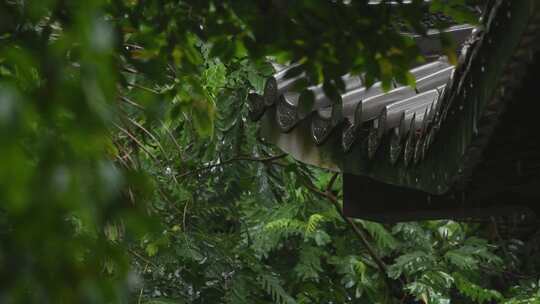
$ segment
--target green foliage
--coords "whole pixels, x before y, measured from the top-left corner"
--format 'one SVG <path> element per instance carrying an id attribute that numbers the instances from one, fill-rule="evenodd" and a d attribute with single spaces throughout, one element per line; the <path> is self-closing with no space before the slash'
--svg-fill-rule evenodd
<path id="1" fill-rule="evenodd" d="M 294 268 L 294 270 L 300 279 L 306 281 L 311 280 L 318 281 L 319 277 L 319 273 L 323 271 L 321 264 L 321 258 L 326 256 L 326 252 L 321 249 L 317 247 L 304 245 L 300 249 L 299 262 Z"/>
<path id="2" fill-rule="evenodd" d="M 270 274 L 262 274 L 260 278 L 261 283 L 267 293 L 271 295 L 273 300 L 278 304 L 292 304 L 296 303 L 292 297 L 286 293 L 278 279 L 274 276 Z"/>
<path id="3" fill-rule="evenodd" d="M 146 301 L 145 300 L 144 304 L 180 304 L 185 302 L 177 300 L 161 299 L 152 299 L 154 300 Z"/>
<path id="4" fill-rule="evenodd" d="M 365 72 L 368 83 L 379 77 L 387 87 L 393 79 L 412 85 L 408 69 L 418 58 L 415 45 L 400 35 L 393 20 L 402 20 L 405 28 L 423 31 L 418 17 L 430 8 L 417 0 L 407 9 L 394 6 L 366 6 L 364 1 L 267 1 L 47 1 L 3 1 L 0 6 L 0 303 L 390 303 L 414 298 L 427 303 L 484 303 L 495 300 L 504 303 L 534 303 L 540 296 L 531 265 L 522 253 L 526 243 L 515 239 L 510 246 L 497 244 L 477 225 L 440 221 L 386 225 L 364 221 L 354 221 L 364 229 L 379 258 L 389 265 L 387 274 L 380 272 L 373 258 L 333 204 L 310 188 L 325 190 L 334 174 L 297 163 L 260 139 L 257 124 L 249 123 L 246 99 L 248 91 L 262 92 L 266 76 L 271 73 L 267 55 L 278 61 L 297 60 L 303 62 L 312 82 L 324 82 L 329 93 L 336 90 L 345 71 Z M 430 9 L 458 14 L 463 11 L 464 2 L 435 1 Z M 329 191 L 341 200 L 342 188 L 339 176 Z M 503 278 L 512 289 L 499 291 L 493 281 Z M 509 273 L 528 278 L 520 281 L 505 275 Z M 397 291 L 387 284 L 389 280 L 398 285 Z"/>
<path id="5" fill-rule="evenodd" d="M 453 277 L 455 278 L 456 286 L 459 291 L 464 295 L 468 297 L 476 303 L 482 303 L 492 301 L 499 301 L 502 299 L 502 295 L 498 291 L 483 288 L 469 281 L 465 277 L 458 273 L 454 273 Z"/>
<path id="6" fill-rule="evenodd" d="M 372 236 L 378 247 L 391 251 L 397 248 L 399 244 L 392 234 L 382 225 L 378 223 L 374 222 L 366 221 L 359 221 L 362 225 L 370 234 Z"/>
<path id="7" fill-rule="evenodd" d="M 513 286 L 510 290 L 511 297 L 502 302 L 508 304 L 519 304 L 530 303 L 535 304 L 540 303 L 540 280 L 536 280 L 527 279 L 529 280 L 524 280 L 519 283 L 519 285 Z"/>
<path id="8" fill-rule="evenodd" d="M 136 236 L 140 230 L 149 228 L 138 209 L 144 209 L 147 182 L 138 171 L 117 166 L 114 161 L 114 140 L 109 134 L 117 119 L 115 114 L 119 109 L 116 101 L 119 72 L 116 67 L 114 26 L 103 13 L 106 3 L 102 1 L 87 1 L 73 5 L 52 1 L 3 1 L 0 5 L 0 133 L 0 223 L 2 232 L 0 238 L 0 303 L 94 303 L 121 302 L 127 300 L 129 288 L 127 255 L 122 246 L 126 236 Z M 131 194 L 141 199 L 136 205 L 125 191 L 129 186 Z"/>
<path id="9" fill-rule="evenodd" d="M 225 302 L 232 304 L 242 304 L 249 303 L 250 289 L 248 282 L 249 278 L 238 275 L 231 281 L 231 286 L 227 292 L 225 296 Z"/>

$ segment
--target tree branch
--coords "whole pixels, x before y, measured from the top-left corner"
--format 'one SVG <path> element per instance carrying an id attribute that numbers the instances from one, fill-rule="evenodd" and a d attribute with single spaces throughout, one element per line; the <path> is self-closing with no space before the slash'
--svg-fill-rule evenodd
<path id="1" fill-rule="evenodd" d="M 218 167 L 221 167 L 234 162 L 239 161 L 247 161 L 258 162 L 269 163 L 287 156 L 288 154 L 284 153 L 279 155 L 263 158 L 256 158 L 241 156 L 232 158 L 219 163 L 206 166 L 190 171 L 184 173 L 179 175 L 178 178 L 183 178 L 190 175 L 199 173 L 208 170 Z"/>
<path id="2" fill-rule="evenodd" d="M 339 174 L 340 173 L 335 173 L 332 177 L 327 186 L 325 192 L 327 193 L 331 193 L 331 189 L 332 189 L 335 182 L 336 181 Z"/>
<path id="3" fill-rule="evenodd" d="M 337 211 L 345 222 L 350 226 L 355 234 L 366 249 L 370 257 L 373 259 L 379 270 L 384 276 L 387 286 L 391 289 L 392 285 L 387 276 L 387 266 L 377 254 L 370 244 L 367 237 L 367 233 L 364 228 L 356 225 L 353 220 L 349 218 L 344 215 L 338 199 L 331 191 L 331 189 L 337 178 L 340 173 L 335 173 L 328 184 L 324 192 L 318 189 L 312 184 L 306 184 L 306 187 L 313 192 L 329 200 L 333 204 Z"/>

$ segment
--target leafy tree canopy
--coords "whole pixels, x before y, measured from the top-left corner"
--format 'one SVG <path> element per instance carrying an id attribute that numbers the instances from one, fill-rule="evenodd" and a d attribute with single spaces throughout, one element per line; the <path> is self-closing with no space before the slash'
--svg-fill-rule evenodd
<path id="1" fill-rule="evenodd" d="M 398 34 L 402 31 L 426 32 L 421 20 L 426 12 L 444 12 L 459 21 L 474 21 L 465 1 L 414 1 L 406 5 L 389 4 L 367 5 L 367 1 L 139 1 L 135 0 L 45 1 L 6 0 L 0 3 L 0 247 L 0 303 L 384 303 L 403 302 L 448 303 L 452 298 L 461 303 L 532 303 L 540 299 L 536 259 L 527 257 L 536 243 L 498 237 L 497 227 L 444 221 L 386 225 L 343 218 L 340 212 L 341 185 L 339 176 L 300 164 L 260 140 L 257 125 L 247 122 L 246 94 L 251 90 L 261 91 L 266 77 L 272 72 L 267 59 L 280 62 L 295 61 L 302 63 L 312 83 L 325 82 L 328 93 L 341 87 L 339 76 L 347 72 L 364 73 L 369 83 L 378 78 L 388 85 L 392 79 L 410 84 L 407 72 L 411 65 L 422 60 L 412 40 Z"/>

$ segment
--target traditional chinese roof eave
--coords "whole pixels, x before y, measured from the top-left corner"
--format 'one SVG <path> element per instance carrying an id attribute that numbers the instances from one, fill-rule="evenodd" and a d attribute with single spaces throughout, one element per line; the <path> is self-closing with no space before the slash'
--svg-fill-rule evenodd
<path id="1" fill-rule="evenodd" d="M 287 110 L 288 103 L 281 101 L 262 108 L 256 116 L 260 117 L 264 136 L 297 159 L 310 164 L 348 173 L 370 177 L 377 181 L 436 194 L 446 193 L 451 189 L 463 185 L 479 160 L 480 156 L 505 105 L 512 98 L 512 91 L 518 87 L 537 43 L 540 26 L 538 3 L 532 0 L 522 0 L 508 1 L 498 0 L 491 2 L 483 17 L 482 26 L 467 43 L 451 80 L 447 84 L 441 97 L 424 109 L 421 100 L 411 100 L 420 110 L 413 115 L 427 117 L 401 140 L 401 145 L 396 145 L 396 136 L 392 136 L 387 130 L 381 135 L 375 129 L 373 120 L 367 121 L 369 127 L 354 130 L 353 136 L 362 140 L 347 148 L 345 144 L 353 119 L 344 119 L 330 110 L 330 114 L 317 111 L 289 123 L 285 129 L 275 124 Z M 399 147 L 403 149 L 392 160 L 393 147 Z M 392 132 L 399 133 L 400 128 L 393 128 Z M 412 98 L 405 93 L 404 98 Z M 370 136 L 378 140 L 369 140 Z"/>

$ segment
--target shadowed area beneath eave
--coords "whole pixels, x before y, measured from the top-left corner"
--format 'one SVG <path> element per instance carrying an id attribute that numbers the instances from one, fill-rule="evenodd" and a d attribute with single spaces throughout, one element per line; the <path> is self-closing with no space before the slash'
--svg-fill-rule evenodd
<path id="1" fill-rule="evenodd" d="M 522 87 L 507 104 L 506 111 L 502 114 L 495 130 L 482 155 L 481 159 L 469 179 L 464 181 L 464 187 L 460 190 L 454 190 L 445 195 L 437 196 L 418 191 L 390 185 L 367 178 L 348 174 L 344 175 L 344 211 L 347 216 L 379 221 L 392 222 L 425 219 L 486 217 L 494 215 L 509 215 L 517 213 L 529 213 L 540 214 L 540 132 L 538 114 L 540 110 L 540 95 L 538 94 L 537 83 L 540 78 L 540 59 L 529 66 L 527 75 L 522 83 Z"/>

